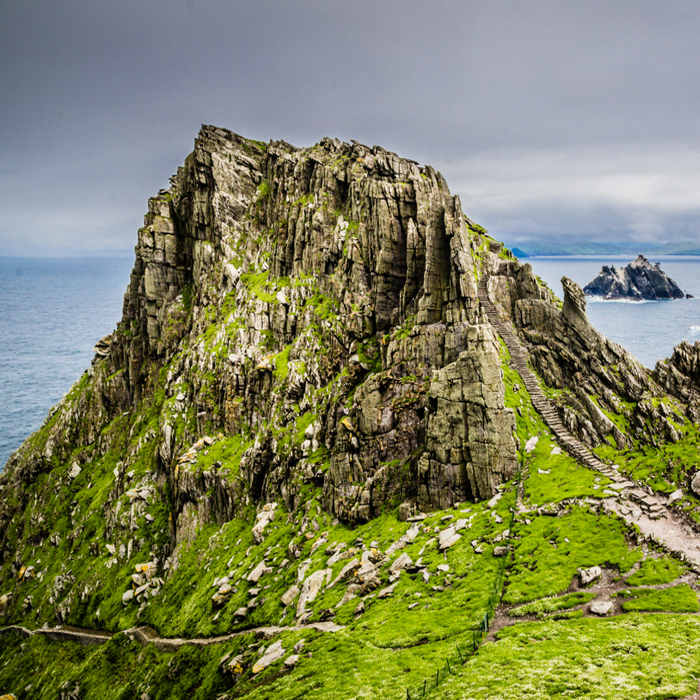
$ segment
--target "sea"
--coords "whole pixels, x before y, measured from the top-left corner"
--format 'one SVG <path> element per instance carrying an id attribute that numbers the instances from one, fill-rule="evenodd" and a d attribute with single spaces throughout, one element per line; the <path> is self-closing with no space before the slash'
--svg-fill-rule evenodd
<path id="1" fill-rule="evenodd" d="M 14 450 L 33 432 L 39 428 L 51 407 L 57 403 L 90 365 L 95 343 L 113 330 L 121 317 L 123 297 L 133 263 L 133 254 L 123 257 L 52 259 L 0 258 L 0 470 Z M 681 340 L 700 340 L 700 257 L 664 256 L 658 258 L 663 270 L 695 299 L 649 302 L 606 302 L 589 299 L 587 306 L 588 318 L 597 329 L 629 350 L 647 367 L 653 368 L 657 360 L 667 357 Z M 630 256 L 567 256 L 524 259 L 561 299 L 563 293 L 560 280 L 565 274 L 583 286 L 595 277 L 602 265 L 622 266 L 632 261 Z"/>
<path id="2" fill-rule="evenodd" d="M 670 356 L 675 346 L 683 340 L 694 342 L 700 339 L 700 256 L 651 256 L 647 257 L 652 263 L 659 262 L 663 271 L 686 293 L 695 297 L 691 299 L 635 302 L 629 301 L 605 301 L 588 296 L 586 309 L 589 320 L 596 329 L 628 350 L 646 367 L 653 369 L 657 361 Z M 609 256 L 553 257 L 523 258 L 521 262 L 531 264 L 534 273 L 547 283 L 559 298 L 563 298 L 561 276 L 566 276 L 577 282 L 582 288 L 596 276 L 603 265 L 613 265 L 618 268 L 630 263 L 635 256 Z"/>
<path id="3" fill-rule="evenodd" d="M 0 257 L 0 471 L 11 454 L 29 435 L 40 427 L 50 408 L 57 403 L 90 365 L 94 355 L 93 347 L 99 339 L 112 332 L 121 318 L 123 301 L 134 259 L 132 254 L 110 257 L 38 259 Z"/>

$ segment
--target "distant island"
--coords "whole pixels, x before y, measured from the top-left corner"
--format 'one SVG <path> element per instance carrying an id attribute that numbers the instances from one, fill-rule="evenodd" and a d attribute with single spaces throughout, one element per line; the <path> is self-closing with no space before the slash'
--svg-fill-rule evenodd
<path id="1" fill-rule="evenodd" d="M 627 266 L 617 269 L 613 266 L 604 266 L 594 280 L 584 287 L 584 293 L 588 296 L 600 297 L 607 300 L 615 300 L 626 299 L 642 301 L 649 300 L 692 298 L 682 291 L 678 285 L 661 270 L 659 263 L 652 264 L 640 253 L 637 258 Z"/>

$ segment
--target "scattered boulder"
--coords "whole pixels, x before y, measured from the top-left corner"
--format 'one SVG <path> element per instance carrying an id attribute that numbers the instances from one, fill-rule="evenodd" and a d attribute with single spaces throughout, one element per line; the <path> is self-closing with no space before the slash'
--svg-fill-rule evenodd
<path id="1" fill-rule="evenodd" d="M 388 597 L 393 594 L 395 588 L 397 584 L 395 583 L 381 590 L 376 594 L 379 599 Z"/>
<path id="2" fill-rule="evenodd" d="M 391 565 L 389 569 L 391 574 L 395 574 L 401 570 L 410 568 L 413 566 L 413 562 L 409 555 L 403 552 Z"/>
<path id="3" fill-rule="evenodd" d="M 608 601 L 600 601 L 598 602 L 593 602 L 589 607 L 590 613 L 600 616 L 605 616 L 609 615 L 612 610 L 614 606 L 612 602 Z"/>
<path id="4" fill-rule="evenodd" d="M 582 586 L 586 586 L 590 584 L 594 581 L 598 579 L 602 576 L 602 569 L 598 566 L 594 566 L 589 568 L 580 568 L 576 571 L 578 571 L 579 579 Z"/>
<path id="5" fill-rule="evenodd" d="M 264 654 L 256 663 L 252 668 L 252 673 L 256 674 L 263 670 L 276 661 L 283 657 L 285 653 L 281 640 L 279 640 L 270 646 Z"/>
<path id="6" fill-rule="evenodd" d="M 679 501 L 683 498 L 683 493 L 681 489 L 677 489 L 669 495 L 667 502 L 667 507 Z"/>
<path id="7" fill-rule="evenodd" d="M 467 528 L 469 525 L 469 521 L 466 519 L 458 519 L 452 526 L 456 532 L 458 532 L 463 529 Z"/>
<path id="8" fill-rule="evenodd" d="M 295 585 L 293 585 L 281 596 L 281 602 L 286 606 L 290 605 L 296 598 L 300 592 L 299 588 Z"/>
<path id="9" fill-rule="evenodd" d="M 272 572 L 273 570 L 267 566 L 264 560 L 259 563 L 247 577 L 247 581 L 253 583 L 257 583 L 263 575 L 267 574 Z"/>
<path id="10" fill-rule="evenodd" d="M 450 527 L 439 533 L 439 543 L 438 545 L 440 550 L 444 550 L 452 546 L 461 539 L 461 535 L 456 532 L 454 527 Z"/>
<path id="11" fill-rule="evenodd" d="M 214 604 L 218 606 L 223 604 L 228 601 L 233 592 L 232 586 L 228 583 L 223 583 L 215 594 L 211 598 Z"/>
<path id="12" fill-rule="evenodd" d="M 371 590 L 377 587 L 380 582 L 376 567 L 371 561 L 368 560 L 360 566 L 355 575 L 355 578 L 364 586 L 365 590 Z"/>
<path id="13" fill-rule="evenodd" d="M 418 525 L 412 525 L 406 533 L 402 536 L 386 550 L 386 556 L 389 557 L 397 551 L 403 548 L 412 542 L 418 535 L 420 531 Z"/>
<path id="14" fill-rule="evenodd" d="M 306 602 L 312 602 L 316 597 L 326 579 L 330 577 L 332 569 L 322 569 L 315 572 L 304 581 L 297 605 L 296 617 L 300 617 L 305 611 Z"/>
<path id="15" fill-rule="evenodd" d="M 700 496 L 700 470 L 692 477 L 690 488 L 696 495 Z"/>
<path id="16" fill-rule="evenodd" d="M 74 479 L 78 477 L 81 472 L 82 471 L 80 466 L 75 461 L 72 465 L 71 469 L 68 474 L 69 479 Z"/>
<path id="17" fill-rule="evenodd" d="M 347 589 L 343 597 L 339 602 L 336 607 L 340 607 L 351 600 L 355 598 L 362 593 L 363 587 L 357 584 L 350 584 Z"/>
<path id="18" fill-rule="evenodd" d="M 360 559 L 355 558 L 343 567 L 339 573 L 336 577 L 328 586 L 328 588 L 332 588 L 335 584 L 348 578 L 352 575 L 354 571 L 360 567 Z"/>
<path id="19" fill-rule="evenodd" d="M 299 658 L 299 654 L 291 654 L 284 662 L 285 667 L 289 668 L 293 668 L 298 662 Z"/>
<path id="20" fill-rule="evenodd" d="M 8 593 L 9 594 L 3 594 L 0 598 L 0 616 L 4 616 L 6 614 L 12 594 Z"/>
<path id="21" fill-rule="evenodd" d="M 256 516 L 257 520 L 256 524 L 252 529 L 252 533 L 256 544 L 260 544 L 264 539 L 264 529 L 270 522 L 274 520 L 275 512 L 277 505 L 276 503 L 269 503 L 264 505 L 262 509 Z"/>
<path id="22" fill-rule="evenodd" d="M 488 501 L 487 506 L 490 509 L 494 508 L 501 498 L 502 498 L 503 494 L 502 492 L 499 492 Z"/>

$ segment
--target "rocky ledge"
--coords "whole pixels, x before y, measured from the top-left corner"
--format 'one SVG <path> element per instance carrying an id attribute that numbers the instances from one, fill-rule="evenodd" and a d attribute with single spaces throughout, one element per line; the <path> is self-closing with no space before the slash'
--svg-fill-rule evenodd
<path id="1" fill-rule="evenodd" d="M 601 297 L 607 300 L 618 300 L 623 299 L 642 300 L 677 299 L 691 297 L 683 292 L 678 285 L 661 270 L 659 263 L 650 263 L 641 253 L 635 260 L 625 267 L 617 269 L 613 266 L 603 266 L 599 273 L 584 289 L 585 295 Z"/>

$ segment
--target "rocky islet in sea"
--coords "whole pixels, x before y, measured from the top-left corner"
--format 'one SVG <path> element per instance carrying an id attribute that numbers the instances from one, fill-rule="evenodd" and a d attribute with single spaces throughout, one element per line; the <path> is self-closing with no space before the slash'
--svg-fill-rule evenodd
<path id="1" fill-rule="evenodd" d="M 584 292 L 565 278 L 563 304 L 516 258 L 465 215 L 440 173 L 377 147 L 326 139 L 309 148 L 252 141 L 207 125 L 169 186 L 150 199 L 119 326 L 98 343 L 93 364 L 33 436 L 11 457 L 0 479 L 0 689 L 21 697 L 278 698 L 413 697 L 452 688 L 463 697 L 483 697 L 484 686 L 500 687 L 506 667 L 510 697 L 551 697 L 552 683 L 617 700 L 622 678 L 632 699 L 659 692 L 651 661 L 663 668 L 664 693 L 693 692 L 696 630 L 700 464 L 696 458 L 700 409 L 700 344 L 683 344 L 651 372 L 588 323 Z M 552 679 L 551 664 L 575 651 L 586 673 L 564 660 Z M 626 621 L 633 609 L 671 613 Z M 644 679 L 628 650 L 646 654 Z M 610 629 L 623 653 L 610 656 Z"/>
<path id="2" fill-rule="evenodd" d="M 603 266 L 597 276 L 588 284 L 584 288 L 585 295 L 599 297 L 606 300 L 662 300 L 692 298 L 684 293 L 677 284 L 662 271 L 659 262 L 653 264 L 640 253 L 637 258 L 626 266 L 621 268 L 613 266 Z"/>

